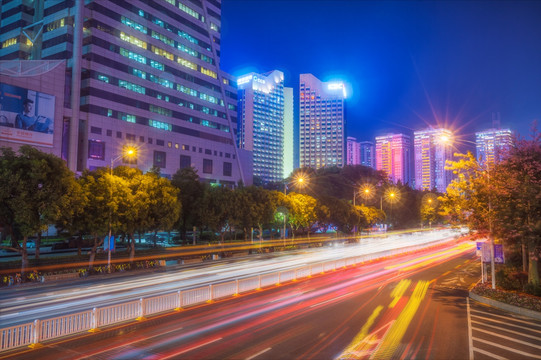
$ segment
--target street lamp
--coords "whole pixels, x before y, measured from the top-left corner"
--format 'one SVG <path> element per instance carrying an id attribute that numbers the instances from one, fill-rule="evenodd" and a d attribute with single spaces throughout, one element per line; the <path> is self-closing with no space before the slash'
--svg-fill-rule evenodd
<path id="1" fill-rule="evenodd" d="M 116 157 L 111 157 L 110 164 L 110 179 L 109 183 L 110 199 L 112 202 L 113 194 L 113 166 L 115 162 L 121 158 L 125 158 L 132 159 L 137 157 L 137 148 L 133 146 L 124 146 L 121 154 Z M 107 250 L 108 254 L 108 261 L 107 265 L 108 273 L 112 272 L 111 271 L 111 245 L 112 238 L 111 240 L 112 232 L 112 206 L 110 206 L 109 215 L 109 233 Z"/>

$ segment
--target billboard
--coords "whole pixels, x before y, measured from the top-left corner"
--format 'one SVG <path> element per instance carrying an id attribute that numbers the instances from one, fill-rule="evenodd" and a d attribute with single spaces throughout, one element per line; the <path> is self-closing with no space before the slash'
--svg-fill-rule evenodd
<path id="1" fill-rule="evenodd" d="M 11 85 L 0 83 L 0 140 L 33 145 L 52 147 L 53 143 L 54 117 L 55 111 L 55 96 Z"/>

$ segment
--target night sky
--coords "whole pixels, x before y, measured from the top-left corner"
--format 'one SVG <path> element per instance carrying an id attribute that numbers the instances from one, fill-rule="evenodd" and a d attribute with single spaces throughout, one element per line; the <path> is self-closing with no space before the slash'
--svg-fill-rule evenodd
<path id="1" fill-rule="evenodd" d="M 222 0 L 221 68 L 237 77 L 252 71 L 262 73 L 276 69 L 285 73 L 285 86 L 294 87 L 296 114 L 298 120 L 298 91 L 299 73 L 311 73 L 322 81 L 341 80 L 347 84 L 348 95 L 346 110 L 348 135 L 360 140 L 373 140 L 374 136 L 392 132 L 411 132 L 431 125 L 449 127 L 463 140 L 459 150 L 463 151 L 469 148 L 475 132 L 492 127 L 492 112 L 500 112 L 502 127 L 509 127 L 524 136 L 528 136 L 533 120 L 541 120 L 541 1 L 411 1 L 389 2 L 356 1 Z"/>

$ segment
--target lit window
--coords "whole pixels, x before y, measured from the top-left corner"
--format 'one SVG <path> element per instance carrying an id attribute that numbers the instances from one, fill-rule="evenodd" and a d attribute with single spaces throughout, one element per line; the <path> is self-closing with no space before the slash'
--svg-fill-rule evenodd
<path id="1" fill-rule="evenodd" d="M 18 43 L 18 39 L 19 38 L 15 37 L 4 41 L 2 44 L 2 48 L 6 48 L 6 47 L 14 45 Z"/>
<path id="2" fill-rule="evenodd" d="M 174 58 L 173 54 L 166 51 L 160 48 L 153 46 L 151 46 L 151 51 L 160 56 L 161 56 L 165 57 L 170 60 L 174 60 Z"/>
<path id="3" fill-rule="evenodd" d="M 177 61 L 180 64 L 193 70 L 197 70 L 197 65 L 187 60 L 180 58 L 178 58 Z"/>
<path id="4" fill-rule="evenodd" d="M 123 32 L 121 32 L 120 35 L 120 39 L 128 42 L 134 45 L 142 48 L 147 49 L 147 43 L 133 36 L 128 35 Z"/>
<path id="5" fill-rule="evenodd" d="M 212 77 L 216 79 L 217 77 L 217 73 L 208 69 L 201 67 L 201 68 L 200 72 L 208 76 Z"/>

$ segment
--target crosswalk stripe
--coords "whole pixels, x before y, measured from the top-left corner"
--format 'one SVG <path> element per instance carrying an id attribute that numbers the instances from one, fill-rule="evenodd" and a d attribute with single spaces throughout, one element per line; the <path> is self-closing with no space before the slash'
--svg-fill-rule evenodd
<path id="1" fill-rule="evenodd" d="M 498 330 L 501 330 L 506 332 L 515 334 L 519 335 L 523 337 L 526 337 L 538 340 L 540 340 L 541 342 L 541 338 L 537 336 L 533 335 L 524 334 L 524 333 L 507 329 L 493 325 L 488 324 L 472 320 L 471 322 L 475 324 L 477 324 L 488 327 L 494 328 Z"/>
<path id="2" fill-rule="evenodd" d="M 509 318 L 509 316 L 504 316 L 478 310 L 472 308 L 471 311 L 471 312 L 475 312 L 487 315 L 491 315 L 489 316 L 494 317 L 502 318 L 508 321 L 510 320 L 512 321 L 524 323 L 529 325 L 541 328 L 541 324 L 537 324 L 532 322 L 527 321 L 518 319 L 513 317 L 514 318 Z M 472 316 L 476 316 L 478 315 L 474 315 Z"/>
<path id="3" fill-rule="evenodd" d="M 514 338 L 502 335 L 498 333 L 477 328 L 473 328 L 473 330 L 489 334 L 493 336 L 508 340 L 521 344 L 536 348 L 541 349 L 541 346 L 524 341 L 519 340 Z"/>
<path id="4" fill-rule="evenodd" d="M 478 318 L 492 322 L 502 324 L 513 327 L 527 330 L 532 332 L 539 333 L 541 334 L 541 331 L 518 325 L 515 325 L 508 322 L 498 321 L 500 320 L 495 320 L 490 318 L 472 314 L 472 321 L 474 317 L 475 318 Z"/>
<path id="5" fill-rule="evenodd" d="M 508 360 L 508 359 L 503 357 L 489 352 L 481 349 L 475 348 L 473 348 L 474 351 L 499 360 Z"/>
<path id="6" fill-rule="evenodd" d="M 498 347 L 505 350 L 518 354 L 532 358 L 539 359 L 541 359 L 541 356 L 529 353 L 512 348 L 496 343 L 484 340 L 479 338 L 473 337 L 473 340 L 493 346 Z"/>

